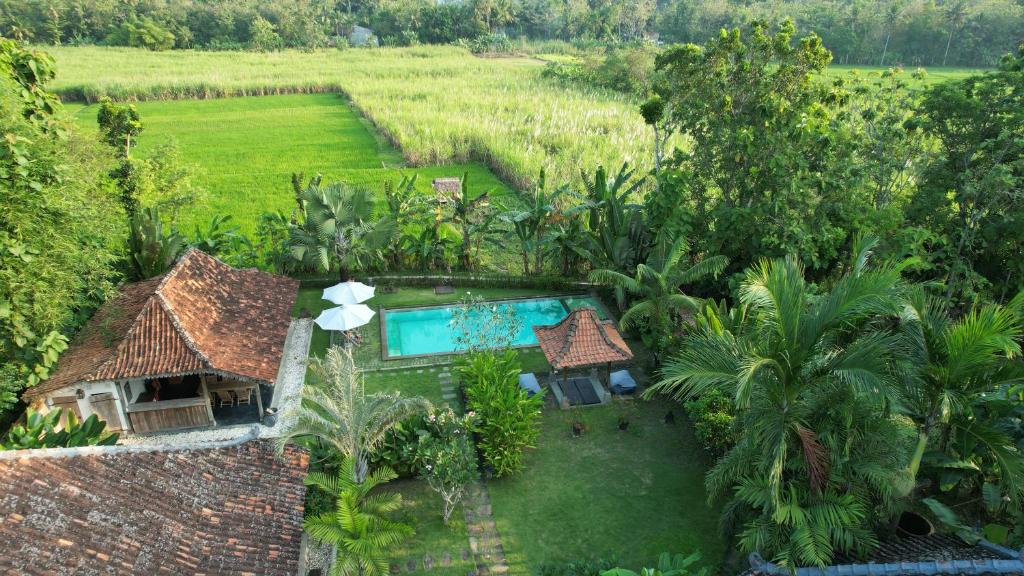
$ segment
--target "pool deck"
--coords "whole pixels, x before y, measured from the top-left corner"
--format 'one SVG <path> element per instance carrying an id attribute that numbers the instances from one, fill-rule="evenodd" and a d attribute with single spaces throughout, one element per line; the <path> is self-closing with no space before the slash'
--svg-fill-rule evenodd
<path id="1" fill-rule="evenodd" d="M 381 356 L 383 361 L 459 355 L 464 354 L 465 350 L 446 351 L 417 354 L 389 355 L 388 348 L 387 324 L 386 317 L 387 313 L 450 308 L 457 307 L 458 303 L 448 304 L 386 308 L 378 307 L 381 347 Z M 565 303 L 565 299 L 586 298 L 593 300 L 596 305 L 599 315 L 608 318 L 614 318 L 595 292 L 582 292 L 558 295 L 523 297 L 486 300 L 486 303 L 506 303 L 555 299 L 560 300 L 567 314 L 572 311 Z M 521 349 L 539 347 L 537 343 L 510 346 L 514 349 Z"/>

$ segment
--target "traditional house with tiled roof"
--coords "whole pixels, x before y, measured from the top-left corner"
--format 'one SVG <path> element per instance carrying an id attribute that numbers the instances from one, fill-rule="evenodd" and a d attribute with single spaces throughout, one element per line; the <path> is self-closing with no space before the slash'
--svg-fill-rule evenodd
<path id="1" fill-rule="evenodd" d="M 161 574 L 178 575 L 298 575 L 303 551 L 304 480 L 309 458 L 304 451 L 289 447 L 278 457 L 271 440 L 255 440 L 255 432 L 227 443 L 176 447 L 115 446 L 27 450 L 0 452 L 0 540 L 0 574 L 21 575 Z"/>
<path id="2" fill-rule="evenodd" d="M 163 276 L 123 286 L 116 295 L 104 303 L 60 359 L 51 378 L 25 392 L 25 398 L 42 410 L 65 408 L 85 418 L 94 413 L 107 422 L 109 429 L 137 433 L 254 422 L 262 419 L 264 402 L 271 397 L 278 377 L 298 287 L 298 281 L 252 269 L 238 270 L 194 248 L 181 257 L 172 269 Z"/>

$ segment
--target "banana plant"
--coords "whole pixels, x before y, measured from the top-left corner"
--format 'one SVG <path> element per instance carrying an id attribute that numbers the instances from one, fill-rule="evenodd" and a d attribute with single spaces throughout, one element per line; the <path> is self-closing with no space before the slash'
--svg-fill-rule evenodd
<path id="1" fill-rule="evenodd" d="M 26 411 L 25 424 L 13 426 L 10 430 L 6 441 L 0 445 L 0 449 L 8 450 L 64 447 L 76 447 L 98 445 L 115 445 L 119 437 L 118 433 L 106 433 L 106 423 L 93 414 L 82 422 L 73 411 L 61 409 L 52 410 L 45 414 L 41 414 L 30 408 Z M 62 428 L 59 424 L 62 418 L 66 419 Z"/>

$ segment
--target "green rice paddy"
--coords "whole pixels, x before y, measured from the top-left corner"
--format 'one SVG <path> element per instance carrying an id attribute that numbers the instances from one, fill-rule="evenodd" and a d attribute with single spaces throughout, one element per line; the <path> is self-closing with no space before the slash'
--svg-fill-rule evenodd
<path id="1" fill-rule="evenodd" d="M 338 94 L 326 93 L 175 101 L 150 101 L 137 103 L 144 127 L 135 155 L 145 156 L 163 142 L 175 141 L 184 161 L 197 167 L 196 181 L 207 193 L 197 205 L 181 212 L 176 225 L 189 232 L 197 225 L 203 226 L 216 214 L 230 214 L 245 233 L 252 233 L 262 212 L 280 210 L 290 213 L 295 203 L 290 180 L 292 172 L 304 172 L 307 178 L 320 173 L 327 182 L 339 180 L 381 193 L 386 180 L 398 181 L 404 175 L 418 174 L 417 189 L 430 195 L 432 178 L 461 175 L 468 170 L 471 195 L 493 190 L 499 197 L 512 191 L 480 163 L 453 164 L 442 166 L 406 167 L 401 153 L 376 134 L 372 127 Z M 98 106 L 69 105 L 81 127 L 95 129 Z"/>

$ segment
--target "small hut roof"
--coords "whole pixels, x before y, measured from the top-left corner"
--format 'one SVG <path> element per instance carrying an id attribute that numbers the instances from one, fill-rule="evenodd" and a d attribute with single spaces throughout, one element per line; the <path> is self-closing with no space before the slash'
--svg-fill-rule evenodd
<path id="1" fill-rule="evenodd" d="M 627 361 L 632 359 L 634 355 L 615 326 L 612 321 L 600 321 L 594 308 L 582 307 L 573 311 L 560 322 L 549 326 L 533 326 L 532 328 L 549 363 L 557 370 Z"/>

